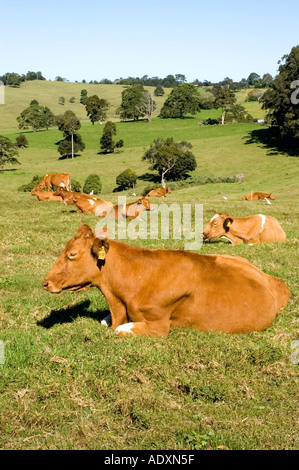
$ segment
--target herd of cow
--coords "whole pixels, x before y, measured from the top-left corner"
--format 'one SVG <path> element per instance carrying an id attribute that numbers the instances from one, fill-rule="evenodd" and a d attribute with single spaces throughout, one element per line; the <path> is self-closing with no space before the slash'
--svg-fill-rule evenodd
<path id="1" fill-rule="evenodd" d="M 106 298 L 111 314 L 102 323 L 111 323 L 113 329 L 122 335 L 136 335 L 167 336 L 170 327 L 191 327 L 204 331 L 211 330 L 229 333 L 240 333 L 263 330 L 270 326 L 279 312 L 287 303 L 290 295 L 288 287 L 282 279 L 266 274 L 241 257 L 225 255 L 202 255 L 181 250 L 145 249 L 109 239 L 109 233 L 104 230 L 95 234 L 88 225 L 81 225 L 76 234 L 67 244 L 43 282 L 44 289 L 52 293 L 58 293 L 64 290 L 78 291 L 97 286 Z M 138 218 L 143 210 L 154 209 L 148 197 L 164 197 L 171 192 L 169 188 L 158 188 L 134 203 L 118 206 L 90 195 L 71 191 L 70 175 L 54 173 L 45 176 L 31 194 L 37 196 L 40 201 L 60 201 L 67 205 L 72 203 L 81 212 L 117 218 L 122 217 L 131 219 Z M 262 242 L 285 241 L 286 236 L 277 219 L 260 214 L 249 217 L 231 217 L 227 214 L 219 213 L 213 216 L 202 233 L 203 242 L 208 242 L 217 238 L 225 238 L 232 244 L 246 243 L 255 245 Z M 245 200 L 276 199 L 271 193 L 251 193 L 241 198 Z M 57 189 L 50 191 L 54 185 Z"/>

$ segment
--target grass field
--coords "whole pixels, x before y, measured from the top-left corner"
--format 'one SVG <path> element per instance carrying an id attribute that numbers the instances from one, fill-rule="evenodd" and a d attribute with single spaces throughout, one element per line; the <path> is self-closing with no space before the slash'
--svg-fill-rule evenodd
<path id="1" fill-rule="evenodd" d="M 216 116 L 214 109 L 183 120 L 163 120 L 117 123 L 117 139 L 124 138 L 125 145 L 120 153 L 105 156 L 98 153 L 102 126 L 84 121 L 80 131 L 87 149 L 73 160 L 60 160 L 55 144 L 62 134 L 56 130 L 25 133 L 30 147 L 19 151 L 20 166 L 14 171 L 0 171 L 0 264 L 0 340 L 4 343 L 5 361 L 0 367 L 0 449 L 143 449 L 159 450 L 190 449 L 298 449 L 298 366 L 291 360 L 292 344 L 299 339 L 298 316 L 298 200 L 298 160 L 251 141 L 251 132 L 265 129 L 256 124 L 243 124 L 203 127 L 197 125 L 203 118 Z M 291 300 L 269 329 L 261 333 L 230 335 L 212 332 L 204 333 L 190 329 L 172 329 L 167 338 L 120 338 L 111 329 L 101 325 L 100 320 L 107 315 L 107 303 L 99 290 L 52 295 L 42 290 L 41 282 L 69 239 L 75 234 L 80 224 L 87 223 L 94 229 L 97 221 L 93 215 L 79 214 L 73 207 L 55 203 L 42 203 L 28 193 L 17 192 L 18 187 L 29 182 L 33 175 L 67 171 L 82 184 L 89 173 L 99 173 L 103 183 L 102 197 L 117 203 L 118 193 L 113 193 L 116 176 L 126 168 L 133 168 L 140 177 L 134 190 L 138 196 L 148 183 L 143 175 L 151 171 L 141 157 L 154 138 L 159 136 L 191 141 L 198 165 L 195 174 L 233 175 L 243 173 L 246 180 L 241 183 L 210 184 L 175 190 L 162 202 L 203 204 L 203 224 L 217 211 L 239 216 L 261 213 L 276 216 L 287 234 L 287 242 L 248 246 L 229 246 L 222 242 L 204 245 L 199 252 L 241 255 L 265 272 L 283 278 L 291 290 Z M 81 89 L 98 85 L 53 83 L 48 86 L 47 104 L 52 108 L 61 95 L 78 97 Z M 42 82 L 7 91 L 24 109 L 24 103 L 36 98 L 43 104 L 38 89 Z M 20 108 L 7 112 L 0 107 L 0 134 L 14 138 L 19 133 L 14 120 Z M 269 205 L 262 202 L 241 201 L 241 196 L 251 190 L 270 191 L 278 198 Z M 148 240 L 128 242 L 152 248 L 183 248 L 184 240 Z M 108 100 L 116 104 L 122 87 L 109 86 Z M 128 191 L 119 194 L 127 195 L 129 201 L 137 199 Z M 262 116 L 262 110 L 256 108 L 256 117 Z M 66 104 L 63 109 L 74 109 Z"/>

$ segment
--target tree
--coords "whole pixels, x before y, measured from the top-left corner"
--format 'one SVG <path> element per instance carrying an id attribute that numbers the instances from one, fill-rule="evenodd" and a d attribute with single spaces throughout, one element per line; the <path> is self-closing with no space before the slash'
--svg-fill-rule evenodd
<path id="1" fill-rule="evenodd" d="M 141 113 L 139 109 L 142 96 L 145 91 L 142 85 L 138 84 L 137 85 L 133 85 L 122 91 L 122 101 L 120 106 L 118 110 L 121 120 L 132 119 L 135 121 L 139 119 Z"/>
<path id="2" fill-rule="evenodd" d="M 58 147 L 58 151 L 62 156 L 66 156 L 71 155 L 74 159 L 74 153 L 80 150 L 83 151 L 85 147 L 81 137 L 77 132 L 81 126 L 80 121 L 73 111 L 67 110 L 60 119 L 58 123 L 58 130 L 62 131 L 65 138 L 59 142 Z"/>
<path id="3" fill-rule="evenodd" d="M 106 121 L 106 113 L 109 105 L 106 99 L 100 99 L 97 95 L 93 95 L 93 96 L 88 97 L 86 101 L 86 111 L 89 118 L 93 125 L 94 125 L 95 122 L 100 121 L 101 124 L 105 119 Z"/>
<path id="4" fill-rule="evenodd" d="M 86 180 L 83 187 L 83 191 L 85 194 L 89 194 L 92 192 L 95 194 L 100 194 L 100 193 L 102 189 L 102 185 L 100 177 L 96 174 L 90 174 L 86 179 Z"/>
<path id="5" fill-rule="evenodd" d="M 5 164 L 11 163 L 9 164 L 20 164 L 16 157 L 17 155 L 18 157 L 18 152 L 15 145 L 11 142 L 9 138 L 2 136 L 0 136 L 0 165 L 1 169 Z"/>
<path id="6" fill-rule="evenodd" d="M 256 86 L 254 87 L 258 86 L 255 84 L 259 83 L 259 82 L 261 78 L 258 74 L 253 72 L 254 73 L 251 73 L 248 77 L 247 81 L 249 86 Z"/>
<path id="7" fill-rule="evenodd" d="M 268 110 L 267 119 L 270 124 L 289 145 L 296 147 L 299 143 L 299 103 L 298 99 L 299 71 L 299 46 L 294 46 L 289 54 L 284 56 L 280 61 L 279 72 L 270 87 L 265 93 L 261 99 L 263 109 Z"/>
<path id="8" fill-rule="evenodd" d="M 199 111 L 199 95 L 196 89 L 193 84 L 181 84 L 172 90 L 170 94 L 166 100 L 162 108 L 159 116 L 165 118 L 183 118 L 187 113 L 194 114 Z"/>
<path id="9" fill-rule="evenodd" d="M 54 124 L 55 119 L 54 115 L 48 107 L 44 107 L 37 104 L 31 104 L 29 107 L 22 111 L 22 113 L 17 118 L 18 123 L 20 129 L 27 129 L 31 126 L 34 131 L 45 128 L 46 130 Z"/>
<path id="10" fill-rule="evenodd" d="M 221 88 L 217 92 L 215 96 L 215 104 L 216 108 L 221 108 L 222 110 L 222 125 L 224 124 L 225 116 L 226 111 L 233 106 L 236 102 L 236 98 L 234 93 L 229 89 L 225 89 Z"/>
<path id="11" fill-rule="evenodd" d="M 101 149 L 102 149 L 104 153 L 113 153 L 115 148 L 115 144 L 113 140 L 113 136 L 116 135 L 116 124 L 108 120 L 104 127 L 102 136 L 100 140 Z"/>
<path id="12" fill-rule="evenodd" d="M 163 96 L 164 94 L 164 90 L 162 86 L 161 85 L 157 85 L 154 91 L 154 96 Z"/>
<path id="13" fill-rule="evenodd" d="M 123 189 L 134 188 L 135 185 L 137 180 L 137 175 L 135 171 L 131 169 L 126 169 L 116 177 L 116 184 L 117 184 L 119 188 Z"/>
<path id="14" fill-rule="evenodd" d="M 161 178 L 162 187 L 166 186 L 165 179 L 166 175 L 175 179 L 181 179 L 185 178 L 188 171 L 193 171 L 196 167 L 196 162 L 194 157 L 189 150 L 192 148 L 191 144 L 185 141 L 178 143 L 175 142 L 173 138 L 161 139 L 163 138 L 156 138 L 153 142 L 148 150 L 143 155 L 142 160 L 148 160 L 151 164 L 150 169 L 158 172 Z"/>
<path id="15" fill-rule="evenodd" d="M 86 89 L 82 89 L 81 92 L 80 99 L 80 103 L 84 105 L 86 105 L 87 101 L 87 91 Z"/>
<path id="16" fill-rule="evenodd" d="M 59 99 L 59 104 L 64 105 L 65 103 L 65 99 L 62 95 Z"/>
<path id="17" fill-rule="evenodd" d="M 139 109 L 140 115 L 147 117 L 149 123 L 150 122 L 151 122 L 154 110 L 156 109 L 156 103 L 155 101 L 149 92 L 145 90 L 142 95 L 141 95 L 139 104 L 137 104 L 137 109 Z"/>
<path id="18" fill-rule="evenodd" d="M 14 73 L 7 73 L 2 76 L 1 79 L 5 85 L 13 87 L 19 87 L 22 80 L 21 76 L 19 74 L 12 72 Z"/>
<path id="19" fill-rule="evenodd" d="M 21 135 L 17 136 L 16 141 L 16 146 L 20 148 L 24 148 L 28 146 L 28 142 L 25 135 L 23 134 L 19 134 Z"/>

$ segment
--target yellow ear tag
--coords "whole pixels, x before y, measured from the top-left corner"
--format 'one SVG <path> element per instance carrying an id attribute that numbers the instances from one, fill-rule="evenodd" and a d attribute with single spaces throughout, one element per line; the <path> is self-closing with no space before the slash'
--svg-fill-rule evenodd
<path id="1" fill-rule="evenodd" d="M 106 252 L 104 247 L 102 246 L 99 252 L 98 257 L 99 260 L 104 260 L 106 256 Z"/>
<path id="2" fill-rule="evenodd" d="M 231 226 L 232 222 L 231 224 L 231 221 L 228 221 L 226 225 L 227 226 Z"/>

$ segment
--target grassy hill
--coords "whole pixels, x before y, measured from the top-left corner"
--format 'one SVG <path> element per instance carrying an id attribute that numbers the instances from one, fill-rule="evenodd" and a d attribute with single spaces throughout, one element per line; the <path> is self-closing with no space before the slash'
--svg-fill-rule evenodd
<path id="1" fill-rule="evenodd" d="M 262 133 L 266 128 L 253 123 L 218 126 L 198 126 L 202 119 L 219 115 L 214 109 L 180 120 L 154 118 L 152 122 L 116 122 L 118 139 L 123 138 L 125 145 L 119 154 L 99 155 L 99 142 L 103 127 L 98 122 L 94 126 L 86 120 L 84 107 L 78 103 L 81 89 L 86 88 L 113 102 L 114 110 L 118 106 L 122 87 L 114 85 L 89 85 L 52 82 L 32 82 L 7 91 L 7 105 L 0 107 L 0 133 L 15 139 L 18 133 L 15 117 L 33 99 L 47 105 L 55 112 L 72 108 L 82 120 L 81 134 L 87 149 L 74 159 L 61 160 L 55 144 L 62 136 L 57 129 L 25 133 L 30 146 L 19 151 L 20 166 L 0 172 L 0 264 L 0 339 L 5 345 L 5 363 L 0 365 L 0 449 L 148 449 L 159 450 L 192 449 L 298 449 L 296 414 L 298 407 L 298 366 L 291 361 L 292 345 L 298 338 L 298 248 L 299 244 L 298 217 L 298 160 L 257 142 L 252 133 Z M 66 243 L 84 222 L 94 229 L 98 220 L 92 215 L 80 214 L 72 207 L 56 203 L 42 203 L 28 193 L 17 192 L 18 187 L 29 182 L 34 174 L 43 175 L 49 172 L 68 172 L 82 184 L 90 172 L 99 174 L 103 183 L 101 196 L 116 203 L 119 193 L 113 193 L 116 176 L 126 168 L 133 168 L 139 176 L 134 192 L 139 196 L 148 182 L 149 165 L 140 158 L 154 139 L 158 136 L 190 141 L 198 164 L 194 175 L 216 174 L 220 177 L 244 173 L 244 182 L 208 184 L 174 190 L 163 202 L 183 204 L 203 203 L 203 225 L 217 212 L 226 212 L 234 217 L 261 213 L 277 217 L 287 234 L 286 243 L 229 246 L 223 242 L 205 244 L 199 251 L 204 254 L 215 253 L 242 256 L 267 273 L 282 277 L 291 289 L 290 302 L 270 328 L 260 333 L 233 335 L 212 332 L 204 333 L 190 329 L 172 329 L 167 338 L 120 338 L 112 330 L 101 325 L 100 320 L 107 315 L 107 303 L 99 291 L 65 292 L 55 296 L 42 291 L 41 282 Z M 148 240 L 127 240 L 132 244 L 154 248 L 183 248 L 185 240 Z M 251 190 L 270 191 L 278 198 L 270 205 L 263 202 L 241 200 L 241 196 Z M 76 104 L 58 105 L 59 96 L 76 97 Z M 258 103 L 247 103 L 256 118 L 264 115 Z M 131 191 L 125 191 L 129 201 L 136 200 Z M 246 93 L 241 92 L 237 97 L 243 104 Z M 151 200 L 157 205 L 163 201 Z"/>

